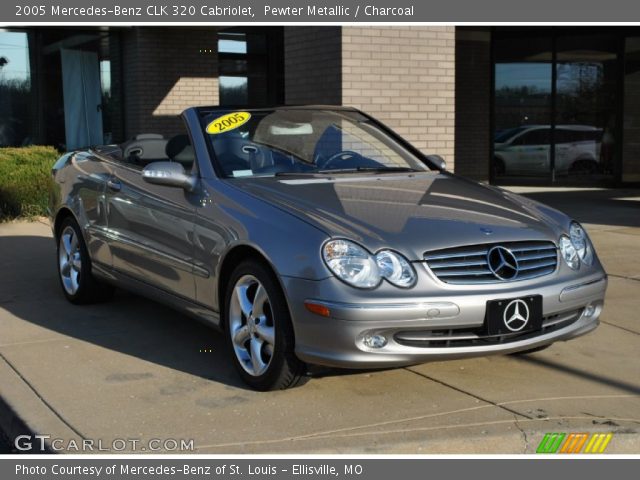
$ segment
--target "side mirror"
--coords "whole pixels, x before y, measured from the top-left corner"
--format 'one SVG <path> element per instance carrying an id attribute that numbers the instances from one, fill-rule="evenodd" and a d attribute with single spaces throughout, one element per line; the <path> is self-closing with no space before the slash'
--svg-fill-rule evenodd
<path id="1" fill-rule="evenodd" d="M 444 158 L 439 155 L 427 155 L 427 159 L 435 165 L 438 169 L 442 171 L 446 170 L 446 162 Z"/>
<path id="2" fill-rule="evenodd" d="M 177 162 L 159 161 L 148 164 L 142 171 L 142 178 L 147 182 L 153 184 L 182 188 L 187 191 L 191 192 L 195 189 L 196 183 L 195 177 L 187 173 L 182 165 Z"/>

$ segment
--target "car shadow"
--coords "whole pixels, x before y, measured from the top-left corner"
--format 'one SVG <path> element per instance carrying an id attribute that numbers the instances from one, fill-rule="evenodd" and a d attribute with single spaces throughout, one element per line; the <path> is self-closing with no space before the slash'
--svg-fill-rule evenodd
<path id="1" fill-rule="evenodd" d="M 609 377 L 580 369 L 570 365 L 565 364 L 546 358 L 534 355 L 523 355 L 516 357 L 517 360 L 525 362 L 544 368 L 549 369 L 568 374 L 574 377 L 579 377 L 591 382 L 598 383 L 618 390 L 625 391 L 632 394 L 640 395 L 640 385 L 619 380 Z"/>
<path id="2" fill-rule="evenodd" d="M 57 333 L 176 370 L 237 388 L 248 389 L 238 376 L 231 362 L 222 334 L 212 328 L 156 302 L 119 290 L 111 301 L 99 304 L 75 306 L 67 302 L 62 293 L 58 282 L 55 261 L 55 245 L 51 238 L 35 236 L 2 236 L 0 240 L 0 263 L 3 267 L 3 273 L 0 279 L 0 307 L 22 320 Z M 0 338 L 0 346 L 30 342 L 21 338 L 20 327 L 12 328 Z M 38 347 L 42 349 L 42 357 L 47 358 L 47 341 L 40 341 Z M 106 382 L 118 381 L 118 373 L 105 378 Z M 25 330 L 25 335 L 33 336 L 33 332 Z M 123 373 L 125 377 L 133 374 Z"/>

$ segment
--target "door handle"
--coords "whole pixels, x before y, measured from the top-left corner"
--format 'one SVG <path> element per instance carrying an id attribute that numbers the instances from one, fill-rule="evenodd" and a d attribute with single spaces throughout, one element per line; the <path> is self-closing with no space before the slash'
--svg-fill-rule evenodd
<path id="1" fill-rule="evenodd" d="M 120 182 L 121 181 L 111 179 L 107 181 L 107 185 L 112 191 L 116 191 L 116 192 L 121 190 L 122 186 Z"/>

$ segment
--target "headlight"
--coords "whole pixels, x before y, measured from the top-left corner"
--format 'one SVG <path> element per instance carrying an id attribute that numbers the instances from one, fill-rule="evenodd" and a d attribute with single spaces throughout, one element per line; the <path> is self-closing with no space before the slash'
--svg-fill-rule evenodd
<path id="1" fill-rule="evenodd" d="M 411 264 L 401 255 L 395 252 L 388 250 L 382 250 L 376 254 L 375 259 L 381 275 L 391 283 L 399 287 L 406 288 L 413 286 L 416 280 L 416 274 Z"/>
<path id="2" fill-rule="evenodd" d="M 403 288 L 408 288 L 414 285 L 416 281 L 416 272 L 408 260 L 398 253 L 388 250 L 381 250 L 375 255 L 370 254 L 367 250 L 355 243 L 347 240 L 333 240 L 326 243 L 323 248 L 323 257 L 330 270 L 341 280 L 355 287 L 362 288 L 373 288 L 379 285 L 384 278 L 394 285 Z"/>
<path id="3" fill-rule="evenodd" d="M 587 265 L 591 265 L 593 262 L 593 249 L 585 232 L 581 225 L 576 222 L 572 222 L 570 226 L 569 233 L 570 239 L 581 261 Z"/>
<path id="4" fill-rule="evenodd" d="M 569 267 L 575 270 L 579 268 L 580 264 L 580 260 L 578 256 L 578 253 L 572 242 L 570 238 L 563 234 L 560 238 L 559 243 L 560 251 L 563 258 Z"/>
<path id="5" fill-rule="evenodd" d="M 346 240 L 332 240 L 325 244 L 323 250 L 323 257 L 328 267 L 339 279 L 353 286 L 360 288 L 372 288 L 378 285 L 381 281 L 381 277 L 376 263 L 371 255 L 365 249 L 354 243 Z"/>

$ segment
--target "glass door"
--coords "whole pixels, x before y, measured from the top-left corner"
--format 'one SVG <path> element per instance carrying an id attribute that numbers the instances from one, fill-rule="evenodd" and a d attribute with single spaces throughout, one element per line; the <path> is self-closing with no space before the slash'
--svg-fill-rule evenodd
<path id="1" fill-rule="evenodd" d="M 513 29 L 496 29 L 493 39 L 494 69 L 494 149 L 491 164 L 492 182 L 507 184 L 605 185 L 613 182 L 619 170 L 622 149 L 621 101 L 622 91 L 620 55 L 622 36 L 614 32 L 582 28 Z"/>
<path id="2" fill-rule="evenodd" d="M 555 130 L 554 140 L 555 150 L 553 170 L 556 181 L 567 184 L 597 184 L 613 179 L 614 169 L 619 148 L 617 99 L 618 99 L 618 38 L 610 35 L 573 35 L 558 37 L 557 43 Z"/>
<path id="3" fill-rule="evenodd" d="M 494 53 L 495 62 L 494 71 L 495 87 L 494 94 L 494 154 L 492 160 L 492 180 L 501 183 L 511 183 L 515 181 L 546 182 L 550 177 L 550 137 L 552 85 L 552 42 L 550 36 L 521 36 L 516 38 L 510 37 L 497 40 L 494 44 L 495 48 Z"/>
<path id="4" fill-rule="evenodd" d="M 622 159 L 622 182 L 640 182 L 640 37 L 628 37 L 625 43 L 624 100 L 623 141 L 622 148 L 623 152 Z"/>

